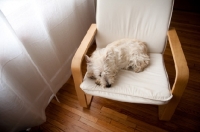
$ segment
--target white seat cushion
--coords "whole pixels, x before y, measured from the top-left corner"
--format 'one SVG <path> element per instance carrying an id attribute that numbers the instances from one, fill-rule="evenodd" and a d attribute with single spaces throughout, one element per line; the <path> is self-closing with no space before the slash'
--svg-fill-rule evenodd
<path id="1" fill-rule="evenodd" d="M 109 88 L 102 88 L 102 87 L 95 84 L 95 80 L 90 79 L 85 76 L 84 80 L 80 86 L 84 92 L 91 95 L 98 96 L 114 100 L 125 102 L 137 103 L 150 104 L 154 104 L 159 105 L 167 103 L 172 97 L 170 86 L 168 81 L 168 77 L 163 62 L 163 58 L 162 54 L 150 53 L 150 65 L 143 71 L 144 72 L 136 73 L 132 71 L 122 70 L 118 73 L 117 78 L 114 84 Z"/>

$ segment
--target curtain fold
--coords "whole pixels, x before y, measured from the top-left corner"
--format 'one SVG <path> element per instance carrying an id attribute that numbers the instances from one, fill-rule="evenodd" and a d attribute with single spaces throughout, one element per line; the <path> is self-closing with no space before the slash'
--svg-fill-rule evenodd
<path id="1" fill-rule="evenodd" d="M 0 131 L 17 131 L 41 124 L 46 120 L 45 109 L 52 98 L 71 75 L 71 61 L 74 54 L 91 23 L 95 22 L 95 15 L 94 0 L 42 0 L 21 0 L 16 2 L 15 0 L 8 1 L 2 0 L 0 3 L 0 76 Z"/>

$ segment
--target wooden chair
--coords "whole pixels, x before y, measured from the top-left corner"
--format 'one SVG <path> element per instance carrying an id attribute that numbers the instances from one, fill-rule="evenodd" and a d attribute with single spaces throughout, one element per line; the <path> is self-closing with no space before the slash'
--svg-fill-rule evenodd
<path id="1" fill-rule="evenodd" d="M 96 24 L 92 24 L 88 31 L 74 56 L 71 67 L 78 99 L 81 106 L 86 108 L 90 105 L 93 95 L 126 102 L 153 104 L 159 106 L 159 120 L 170 120 L 181 98 L 188 81 L 189 76 L 189 72 L 186 60 L 179 40 L 175 29 L 173 28 L 168 30 L 171 18 L 173 7 L 173 0 L 107 0 L 97 0 L 97 9 Z M 89 80 L 85 77 L 84 79 L 81 69 L 81 65 L 85 55 L 88 49 L 95 39 L 96 39 L 97 48 L 101 48 L 105 47 L 109 43 L 122 38 L 136 38 L 147 43 L 151 55 L 156 54 L 163 56 L 163 53 L 168 39 L 172 53 L 175 64 L 176 75 L 174 83 L 171 89 L 170 88 L 167 75 L 164 77 L 168 83 L 165 87 L 169 86 L 169 90 L 168 99 L 163 101 L 162 98 L 158 97 L 153 92 L 152 97 L 147 98 L 147 95 L 141 95 L 141 97 L 135 97 L 134 98 L 135 94 L 131 95 L 131 99 L 120 99 L 116 99 L 119 95 L 111 97 L 105 95 L 104 97 L 104 93 L 109 91 L 104 91 L 98 95 L 99 90 L 94 93 L 89 89 L 85 90 L 84 88 L 81 89 L 80 87 L 84 82 Z M 144 86 L 137 90 L 143 89 L 144 92 L 146 92 Z M 145 70 L 144 73 L 133 74 L 136 76 L 141 74 L 145 74 Z M 166 72 L 163 62 L 163 71 Z M 162 95 L 162 93 L 158 93 L 158 95 Z M 150 67 L 153 67 L 153 63 Z M 148 66 L 147 69 L 148 72 Z"/>

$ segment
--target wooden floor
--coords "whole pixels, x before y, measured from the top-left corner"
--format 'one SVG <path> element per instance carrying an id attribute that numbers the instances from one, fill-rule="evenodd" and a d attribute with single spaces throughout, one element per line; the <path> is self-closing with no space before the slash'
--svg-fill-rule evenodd
<path id="1" fill-rule="evenodd" d="M 134 104 L 118 102 L 105 99 L 98 97 L 94 97 L 90 109 L 84 109 L 79 106 L 73 82 L 72 76 L 68 81 L 60 90 L 57 95 L 61 103 L 58 103 L 54 98 L 50 103 L 46 110 L 47 121 L 43 124 L 39 126 L 32 129 L 31 131 L 58 132 L 77 132 L 87 132 L 85 131 L 94 132 L 100 131 L 103 132 L 109 132 L 111 131 L 116 132 L 120 131 L 135 132 L 158 132 L 162 131 L 177 132 L 189 132 L 200 131 L 200 14 L 188 13 L 186 12 L 174 11 L 172 18 L 171 26 L 176 28 L 179 37 L 187 60 L 190 72 L 190 76 L 189 80 L 188 85 L 171 121 L 167 122 L 158 120 L 158 111 L 157 106 L 150 105 Z M 169 46 L 167 46 L 164 57 L 167 71 L 169 75 L 169 79 L 172 86 L 175 75 L 175 71 L 171 53 Z M 92 51 L 95 46 L 92 46 Z"/>

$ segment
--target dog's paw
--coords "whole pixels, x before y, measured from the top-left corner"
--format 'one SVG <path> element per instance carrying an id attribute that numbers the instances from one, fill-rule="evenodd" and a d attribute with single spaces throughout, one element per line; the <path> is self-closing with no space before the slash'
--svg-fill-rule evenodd
<path id="1" fill-rule="evenodd" d="M 134 72 L 138 73 L 143 71 L 143 69 L 141 68 L 134 68 Z"/>
<path id="2" fill-rule="evenodd" d="M 101 85 L 99 80 L 97 80 L 96 79 L 95 84 L 100 85 Z"/>
<path id="3" fill-rule="evenodd" d="M 97 79 L 93 76 L 90 76 L 92 77 L 88 77 L 91 79 Z"/>

